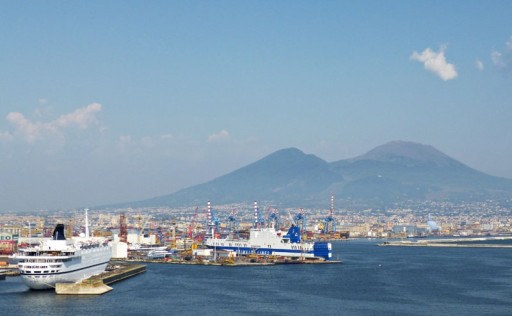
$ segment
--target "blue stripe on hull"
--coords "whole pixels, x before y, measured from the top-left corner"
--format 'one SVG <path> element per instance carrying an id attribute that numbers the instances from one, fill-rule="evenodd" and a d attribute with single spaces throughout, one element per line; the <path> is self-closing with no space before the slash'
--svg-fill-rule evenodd
<path id="1" fill-rule="evenodd" d="M 266 248 L 259 248 L 255 250 L 254 248 L 246 247 L 223 246 L 207 246 L 208 248 L 215 249 L 229 250 L 237 253 L 244 254 L 248 254 L 255 253 L 260 254 L 271 255 L 276 252 L 283 253 L 295 254 L 298 256 L 308 254 L 313 255 L 313 252 L 309 251 L 310 252 L 303 252 L 299 250 L 289 249 Z"/>
<path id="2" fill-rule="evenodd" d="M 314 245 L 314 255 L 317 257 L 321 257 L 325 259 L 326 260 L 330 260 L 332 256 L 331 244 L 327 242 L 315 242 Z"/>
<path id="3" fill-rule="evenodd" d="M 304 252 L 300 250 L 288 249 L 266 248 L 261 248 L 254 250 L 253 248 L 245 247 L 221 246 L 208 246 L 209 248 L 214 249 L 228 250 L 233 251 L 239 254 L 250 254 L 254 253 L 264 255 L 280 255 L 294 257 L 306 256 L 307 257 L 318 257 L 323 258 L 326 260 L 331 260 L 331 250 L 328 243 L 318 243 L 319 245 L 316 242 L 313 251 Z M 284 255 L 281 253 L 285 253 Z"/>

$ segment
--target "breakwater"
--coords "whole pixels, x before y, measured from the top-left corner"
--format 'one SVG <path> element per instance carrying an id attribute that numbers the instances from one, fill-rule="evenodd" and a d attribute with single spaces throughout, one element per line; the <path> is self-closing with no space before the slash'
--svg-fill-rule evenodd
<path id="1" fill-rule="evenodd" d="M 379 246 L 391 246 L 414 247 L 451 247 L 474 248 L 512 248 L 512 243 L 494 243 L 492 242 L 512 240 L 512 237 L 506 236 L 508 237 L 488 237 L 466 238 L 435 239 L 425 239 L 414 241 L 409 240 L 393 241 L 386 241 L 377 245 Z"/>
<path id="2" fill-rule="evenodd" d="M 78 283 L 57 283 L 55 289 L 56 294 L 73 295 L 98 295 L 106 293 L 114 289 L 108 285 L 134 276 L 146 272 L 146 266 L 139 264 L 124 264 L 118 263 L 110 267 L 109 271 L 104 272 L 86 279 Z"/>

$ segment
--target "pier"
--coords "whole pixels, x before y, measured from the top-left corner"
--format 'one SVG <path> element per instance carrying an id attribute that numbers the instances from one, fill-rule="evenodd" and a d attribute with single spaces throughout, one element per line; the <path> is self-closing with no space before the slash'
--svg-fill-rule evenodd
<path id="1" fill-rule="evenodd" d="M 319 258 L 314 259 L 294 258 L 279 257 L 260 255 L 256 256 L 252 255 L 246 256 L 245 254 L 231 258 L 221 258 L 215 259 L 199 256 L 185 258 L 179 257 L 174 258 L 154 259 L 141 258 L 131 259 L 127 259 L 127 262 L 149 263 L 168 264 L 196 265 L 225 266 L 235 267 L 240 266 L 269 266 L 291 264 L 339 264 L 343 262 L 340 260 L 326 260 Z"/>
<path id="2" fill-rule="evenodd" d="M 17 266 L 13 265 L 8 266 L 2 267 L 0 269 L 0 275 L 5 276 L 3 277 L 10 276 L 19 276 L 20 274 L 20 273 Z"/>
<path id="3" fill-rule="evenodd" d="M 410 241 L 412 240 L 384 242 L 377 245 L 380 246 L 391 246 L 414 247 L 451 247 L 474 248 L 512 248 L 512 244 L 500 244 L 478 243 L 473 243 L 476 242 L 497 241 L 508 240 L 512 240 L 512 237 L 506 236 L 508 237 L 489 237 L 467 238 L 434 239 L 429 240 L 422 239 L 424 240 Z"/>
<path id="4" fill-rule="evenodd" d="M 116 282 L 135 276 L 146 271 L 146 266 L 139 264 L 130 264 L 116 263 L 112 268 L 112 270 L 104 272 L 98 275 L 93 276 L 78 283 L 57 283 L 55 289 L 56 294 L 73 295 L 98 295 L 106 293 L 114 289 L 108 285 Z"/>

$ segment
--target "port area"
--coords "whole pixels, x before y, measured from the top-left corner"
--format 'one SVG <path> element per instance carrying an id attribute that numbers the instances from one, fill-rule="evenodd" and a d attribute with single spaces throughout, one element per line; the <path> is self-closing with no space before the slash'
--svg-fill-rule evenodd
<path id="1" fill-rule="evenodd" d="M 512 240 L 512 237 L 508 236 L 509 237 L 489 237 L 467 238 L 434 239 L 425 239 L 413 241 L 409 240 L 393 241 L 386 241 L 377 245 L 380 246 L 391 246 L 414 247 L 452 247 L 475 248 L 512 248 L 512 243 L 508 244 L 490 243 L 484 243 L 487 242 Z"/>
<path id="2" fill-rule="evenodd" d="M 12 265 L 10 266 L 1 267 L 0 270 L 0 279 L 5 279 L 5 277 L 15 276 L 19 276 L 20 274 L 18 267 L 15 265 Z"/>
<path id="3" fill-rule="evenodd" d="M 14 276 L 18 276 L 20 273 L 17 264 L 13 264 L 9 262 L 9 257 L 7 256 L 0 256 L 0 280 L 3 280 L 7 277 Z"/>
<path id="4" fill-rule="evenodd" d="M 270 266 L 288 264 L 339 264 L 343 261 L 337 260 L 326 260 L 322 258 L 307 258 L 295 257 L 297 258 L 279 256 L 251 254 L 245 255 L 239 255 L 233 256 L 233 253 L 229 252 L 218 251 L 219 255 L 208 256 L 192 255 L 190 251 L 181 251 L 176 253 L 169 257 L 161 258 L 149 258 L 142 256 L 134 256 L 127 259 L 123 259 L 123 261 L 128 262 L 148 263 L 171 264 L 198 265 L 228 266 L 232 267 L 243 266 Z"/>
<path id="5" fill-rule="evenodd" d="M 106 293 L 114 289 L 108 285 L 116 282 L 135 276 L 146 271 L 146 266 L 141 264 L 115 262 L 111 262 L 107 268 L 107 271 L 83 280 L 77 283 L 57 283 L 55 289 L 56 294 L 71 295 L 98 295 Z"/>

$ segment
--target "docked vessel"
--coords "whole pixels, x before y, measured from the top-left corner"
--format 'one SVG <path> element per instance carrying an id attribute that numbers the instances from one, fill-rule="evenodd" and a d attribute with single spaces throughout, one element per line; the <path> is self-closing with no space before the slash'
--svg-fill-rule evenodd
<path id="1" fill-rule="evenodd" d="M 58 224 L 54 230 L 52 239 L 44 241 L 38 246 L 19 250 L 17 257 L 19 270 L 24 282 L 32 289 L 40 290 L 54 288 L 56 283 L 74 283 L 105 271 L 108 263 L 111 257 L 111 248 L 106 240 L 89 237 L 87 214 L 86 210 L 86 231 L 84 236 L 74 239 L 66 239 L 64 235 L 64 224 Z"/>
<path id="2" fill-rule="evenodd" d="M 304 242 L 301 240 L 300 227 L 292 225 L 286 233 L 276 229 L 272 226 L 268 227 L 263 227 L 257 224 L 258 210 L 256 201 L 254 206 L 255 216 L 255 222 L 250 231 L 249 239 L 245 240 L 232 239 L 228 238 L 224 239 L 216 238 L 216 232 L 212 231 L 208 234 L 204 243 L 209 248 L 233 251 L 239 254 L 255 254 L 281 256 L 285 257 L 310 259 L 319 258 L 330 260 L 332 257 L 332 246 L 330 242 Z"/>
<path id="3" fill-rule="evenodd" d="M 147 254 L 147 258 L 152 259 L 162 259 L 173 254 L 173 252 L 172 251 L 164 250 L 150 250 Z"/>

